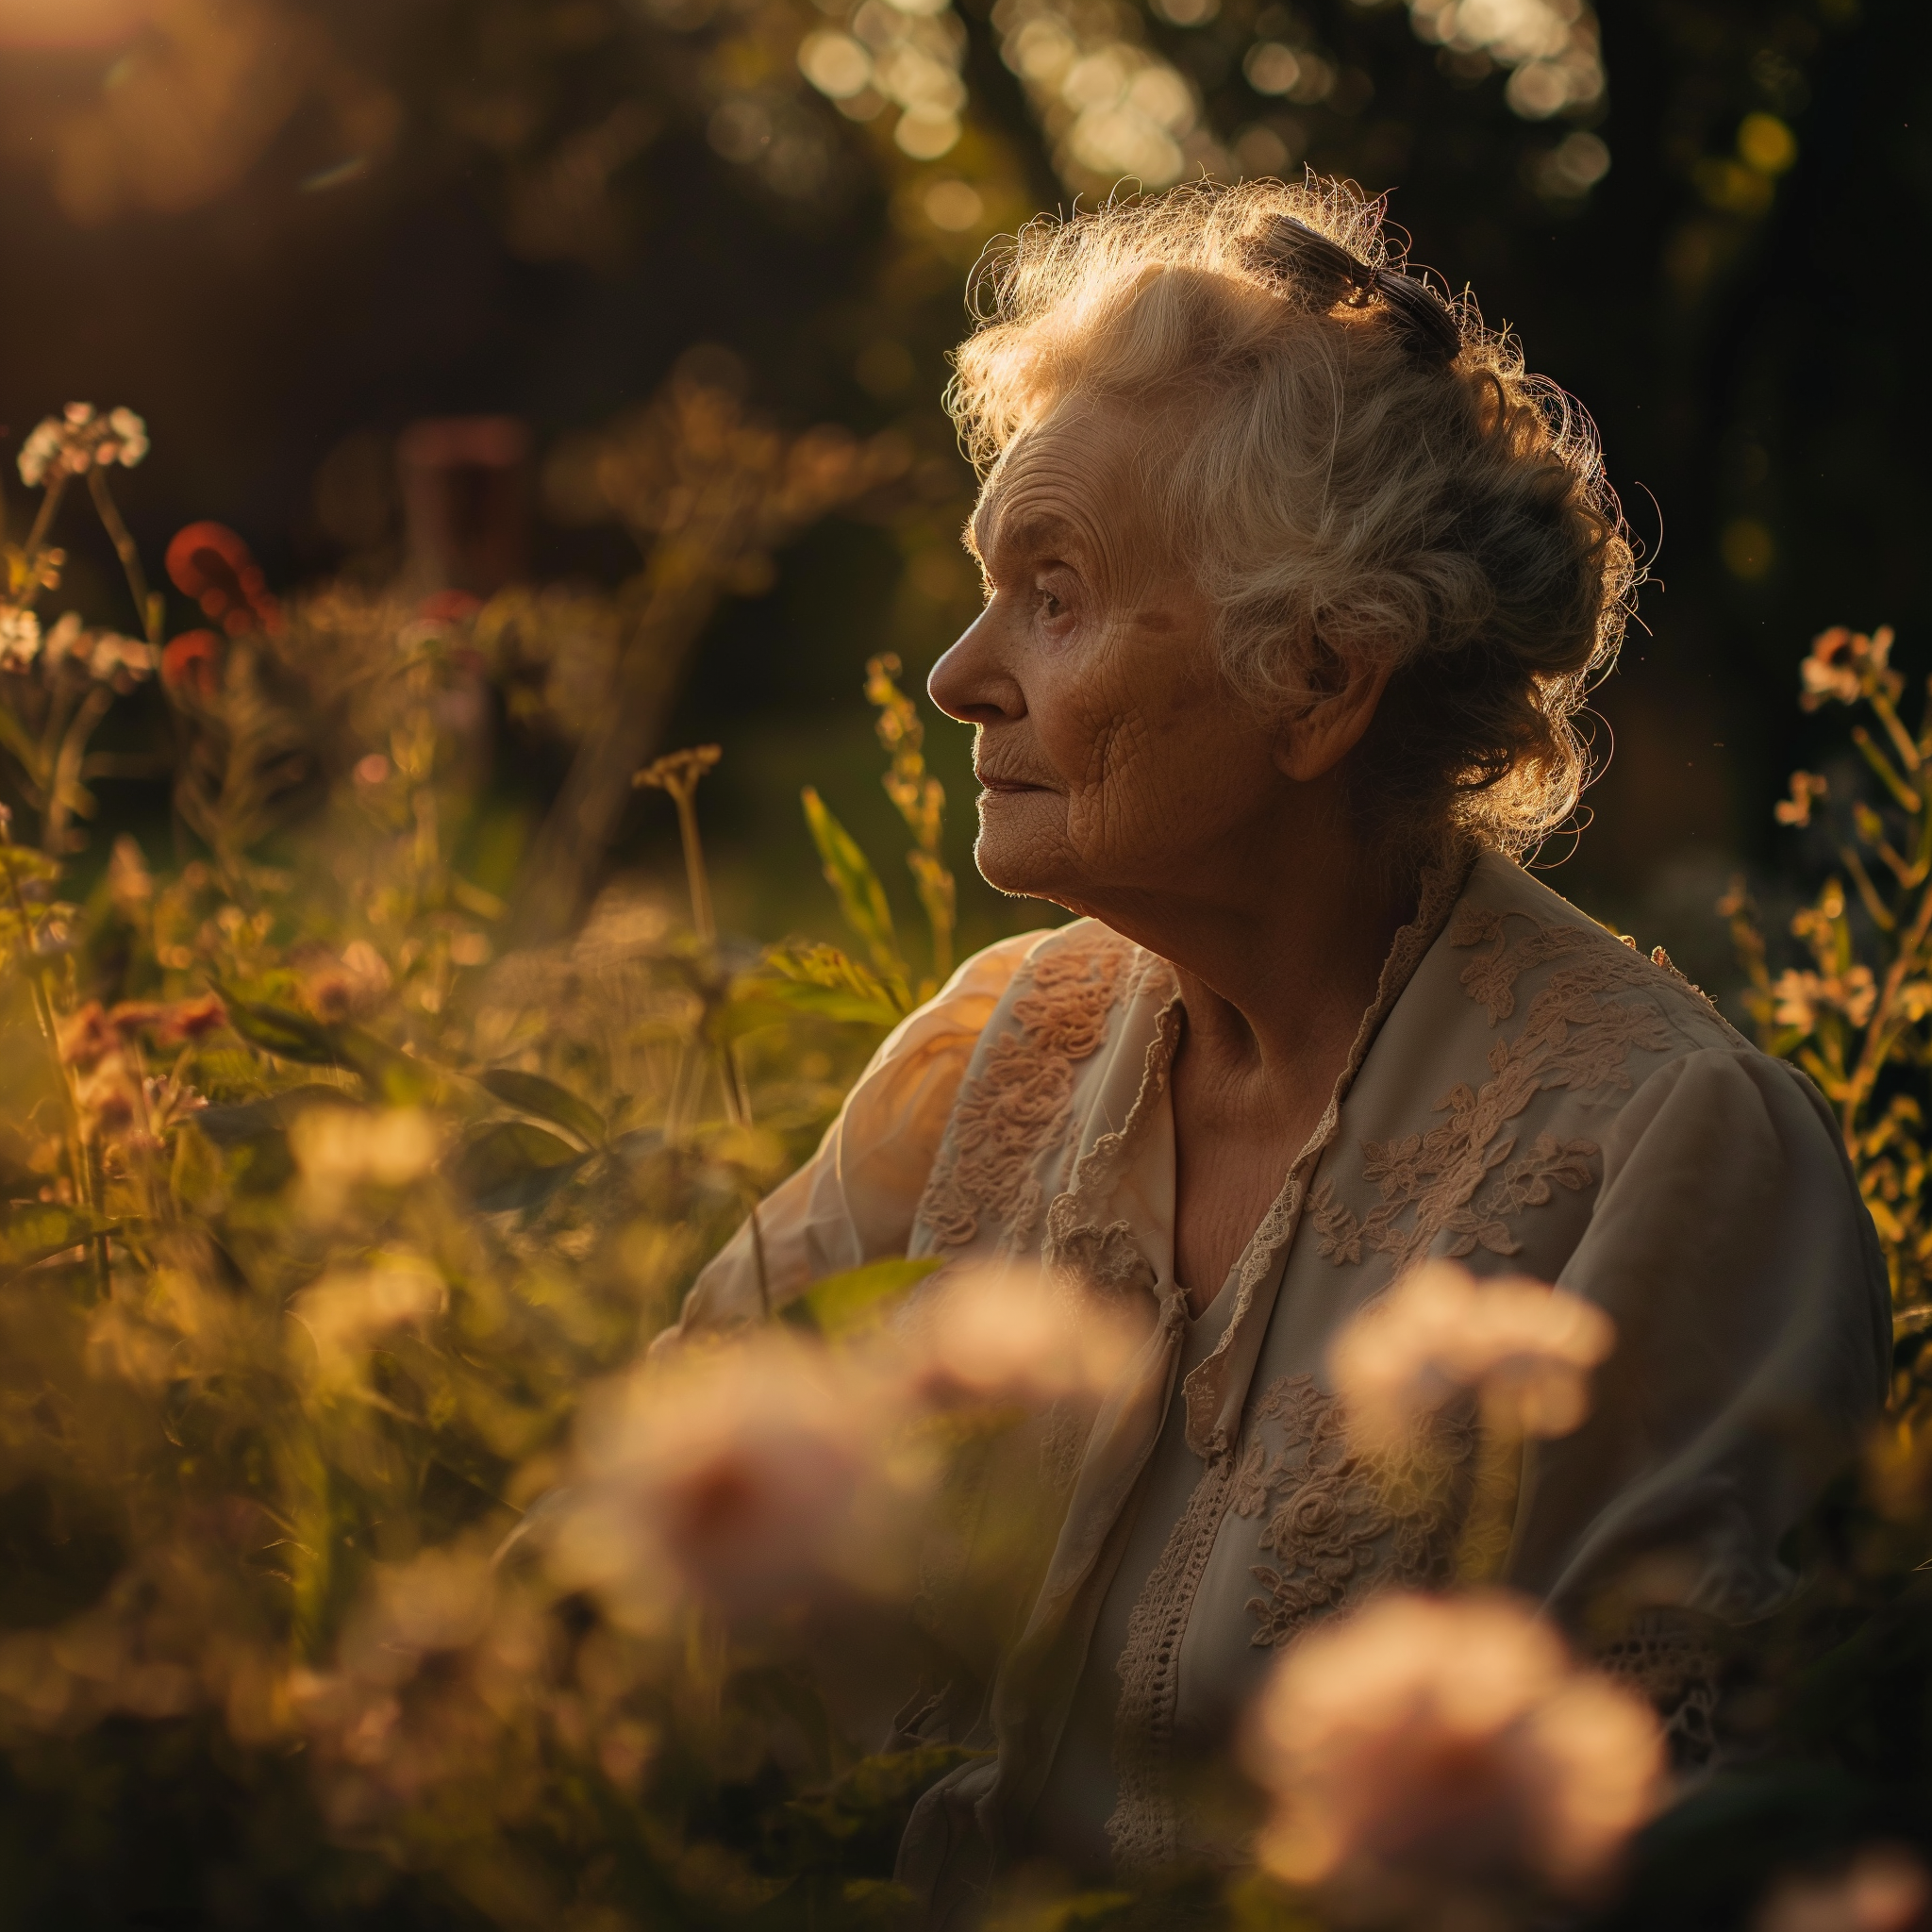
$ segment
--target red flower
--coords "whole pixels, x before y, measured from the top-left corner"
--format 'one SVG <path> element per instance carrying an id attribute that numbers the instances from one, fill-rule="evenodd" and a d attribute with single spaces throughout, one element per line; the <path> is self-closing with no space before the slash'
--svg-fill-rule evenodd
<path id="1" fill-rule="evenodd" d="M 214 632 L 204 629 L 182 634 L 169 641 L 162 652 L 161 672 L 162 681 L 176 691 L 191 691 L 204 700 L 213 698 L 218 687 L 224 641 Z"/>
<path id="2" fill-rule="evenodd" d="M 197 600 L 205 615 L 219 624 L 230 638 L 259 629 L 274 634 L 281 628 L 280 606 L 267 590 L 266 580 L 244 541 L 225 525 L 205 521 L 188 526 L 177 534 L 167 551 L 166 567 L 171 580 L 183 594 Z"/>

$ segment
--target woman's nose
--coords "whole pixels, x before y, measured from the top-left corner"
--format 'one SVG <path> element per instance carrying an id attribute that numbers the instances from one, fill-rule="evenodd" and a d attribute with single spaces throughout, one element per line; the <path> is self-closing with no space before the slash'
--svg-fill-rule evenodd
<path id="1" fill-rule="evenodd" d="M 1004 615 L 997 596 L 936 663 L 927 680 L 928 695 L 937 707 L 958 721 L 981 725 L 1009 722 L 1024 715 L 1026 708 L 1021 685 L 1007 668 L 999 645 Z"/>

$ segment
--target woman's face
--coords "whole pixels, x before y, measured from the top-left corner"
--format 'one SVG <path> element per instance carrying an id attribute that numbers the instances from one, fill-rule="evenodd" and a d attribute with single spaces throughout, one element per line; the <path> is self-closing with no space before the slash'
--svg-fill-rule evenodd
<path id="1" fill-rule="evenodd" d="M 975 728 L 974 770 L 982 785 L 977 866 L 997 889 L 1101 914 L 1130 911 L 1134 900 L 1216 893 L 1229 870 L 1268 849 L 1254 842 L 1279 835 L 1291 786 L 1277 761 L 1277 734 L 1226 683 L 1218 667 L 1210 606 L 1147 505 L 1141 466 L 1158 458 L 1150 436 L 1127 410 L 1074 399 L 1014 444 L 981 498 L 969 539 L 983 565 L 990 598 L 978 619 L 935 666 L 928 686 L 935 704 Z"/>

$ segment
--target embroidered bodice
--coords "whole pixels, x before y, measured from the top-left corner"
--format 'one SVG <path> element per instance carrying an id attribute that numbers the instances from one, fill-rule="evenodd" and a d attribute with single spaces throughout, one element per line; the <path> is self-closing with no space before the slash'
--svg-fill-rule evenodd
<path id="1" fill-rule="evenodd" d="M 759 1208 L 765 1274 L 774 1296 L 885 1255 L 1031 1257 L 1141 1314 L 1148 1341 L 1097 1418 L 1049 1416 L 975 1466 L 927 1577 L 928 1616 L 941 1641 L 985 1688 L 985 1734 L 999 1749 L 929 1792 L 908 1836 L 901 1874 L 936 1902 L 1026 1838 L 1029 1819 L 1068 1804 L 1069 1766 L 1104 1762 L 1106 1838 L 1125 1866 L 1170 1858 L 1187 1842 L 1182 1766 L 1224 1739 L 1278 1644 L 1380 1586 L 1441 1581 L 1467 1495 L 1451 1427 L 1435 1475 L 1395 1494 L 1352 1459 L 1324 1373 L 1336 1326 L 1425 1255 L 1556 1282 L 1604 1306 L 1621 1336 L 1584 1428 L 1529 1457 L 1503 1574 L 1649 1688 L 1691 1732 L 1708 1716 L 1686 1617 L 1742 1624 L 1774 1609 L 1792 1583 L 1775 1554 L 1782 1536 L 1882 1398 L 1890 1335 L 1883 1268 L 1828 1112 L 1803 1075 L 1750 1047 L 1662 958 L 1647 959 L 1506 860 L 1489 854 L 1435 885 L 1397 941 L 1329 1108 L 1222 1289 L 1210 1331 L 1191 1329 L 1174 1271 L 1174 1127 L 1166 1079 L 1178 1031 L 1177 990 L 1167 964 L 1091 921 L 1003 942 L 977 956 L 884 1043 L 815 1158 Z M 704 1273 L 686 1305 L 684 1328 L 751 1319 L 760 1304 L 757 1264 L 742 1236 Z M 1032 1557 L 970 1525 L 1020 1491 L 1046 1498 L 1047 1540 Z M 956 1690 L 931 1707 L 974 1714 Z"/>

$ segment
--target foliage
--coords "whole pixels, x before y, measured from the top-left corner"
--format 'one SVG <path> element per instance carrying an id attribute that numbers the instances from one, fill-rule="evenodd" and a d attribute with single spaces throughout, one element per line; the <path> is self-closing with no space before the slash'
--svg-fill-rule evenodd
<path id="1" fill-rule="evenodd" d="M 872 1757 L 807 1658 L 815 1639 L 786 1601 L 732 1620 L 677 1578 L 774 1555 L 755 1538 L 724 1547 L 651 1460 L 719 1428 L 725 1381 L 656 1382 L 633 1365 L 711 1254 L 820 1134 L 865 1052 L 950 969 L 955 899 L 917 713 L 886 658 L 867 672 L 928 943 L 908 952 L 878 871 L 811 793 L 806 809 L 859 956 L 823 944 L 744 948 L 715 931 L 695 802 L 716 747 L 669 754 L 635 775 L 676 807 L 689 867 L 690 920 L 637 890 L 608 889 L 574 937 L 510 943 L 510 880 L 474 876 L 483 808 L 479 691 L 537 709 L 578 612 L 607 642 L 624 633 L 593 598 L 411 599 L 339 585 L 279 602 L 232 534 L 202 525 L 171 551 L 168 579 L 222 627 L 173 637 L 129 571 L 168 708 L 180 856 L 170 869 L 123 839 L 95 887 L 73 892 L 75 824 L 42 808 L 39 842 L 0 840 L 0 1924 L 530 1927 L 907 1925 L 891 1852 L 918 1791 L 968 1756 L 947 1746 Z M 1874 1836 L 1911 1841 L 1932 1677 L 1916 1589 L 1932 1487 L 1911 1429 L 1899 1428 L 1803 1532 L 1817 1584 L 1756 1657 L 1758 1771 L 1669 1813 L 1641 1844 L 1622 1911 L 1655 1924 L 1693 1898 L 1706 1924 L 1740 1921 L 1782 1861 L 1764 1827 L 1807 1807 L 1821 1863 Z M 936 1454 L 1006 1425 L 1006 1387 L 1098 1388 L 1104 1369 L 1037 1328 L 1039 1296 L 979 1321 L 974 1368 L 942 1332 L 909 1361 L 882 1315 L 927 1269 L 891 1261 L 823 1281 L 755 1335 L 768 1380 L 735 1482 L 837 1476 L 783 1559 L 814 1574 L 929 1482 Z M 1886 736 L 1864 746 L 1890 801 L 1854 824 L 1872 861 L 1845 861 L 1880 951 L 1858 978 L 1864 929 L 1828 892 L 1802 930 L 1820 949 L 1811 980 L 1757 979 L 1760 999 L 1839 1107 L 1902 1271 L 1915 1253 L 1916 1180 L 1899 1150 L 1923 1055 L 1926 821 L 1883 641 L 1838 635 L 1814 655 L 1816 689 L 1872 707 Z M 1313 1928 L 1309 1898 L 1273 1879 L 1185 1873 L 1141 1892 L 1077 1893 L 1028 1877 L 1001 1907 L 1001 1924 Z M 0 682 L 7 742 L 41 743 L 66 659 L 26 653 Z M 841 1580 L 847 1640 L 871 1644 L 877 1577 L 858 1567 Z M 48 587 L 50 510 L 13 576 L 16 612 Z M 9 775 L 25 809 L 42 782 L 24 758 Z"/>
<path id="2" fill-rule="evenodd" d="M 1840 704 L 1868 715 L 1850 733 L 1871 780 L 1856 796 L 1835 797 L 1826 776 L 1799 770 L 1775 812 L 1779 824 L 1827 837 L 1833 868 L 1821 891 L 1790 921 L 1809 962 L 1773 974 L 1766 936 L 1741 882 L 1724 904 L 1749 982 L 1747 1001 L 1766 1048 L 1803 1066 L 1831 1104 L 1886 1256 L 1892 1291 L 1903 1418 L 1910 1427 L 1923 1426 L 1928 1391 L 1919 1361 L 1932 1314 L 1932 1218 L 1926 1198 L 1926 1123 L 1932 1104 L 1932 697 L 1923 704 L 1916 732 L 1899 715 L 1906 680 L 1890 663 L 1893 636 L 1888 627 L 1869 635 L 1836 626 L 1819 635 L 1802 667 L 1804 708 Z M 1847 770 L 1839 791 L 1851 793 L 1857 777 Z M 1833 799 L 1828 828 L 1819 807 Z"/>

